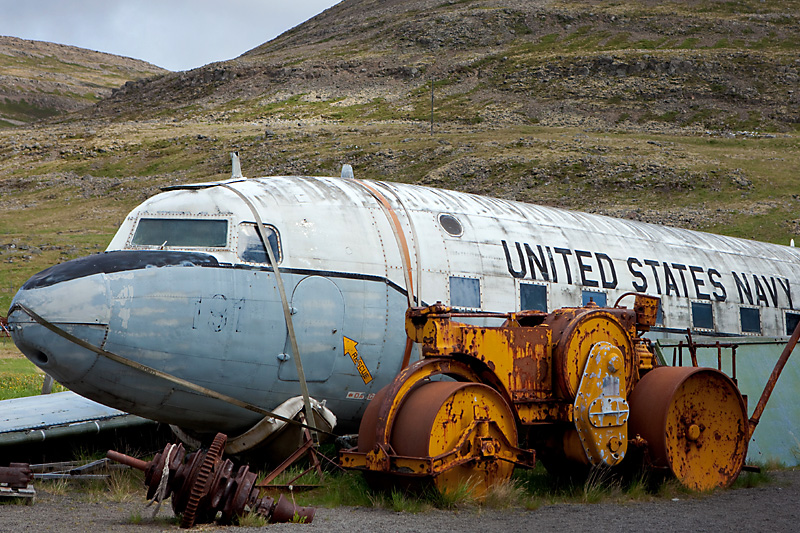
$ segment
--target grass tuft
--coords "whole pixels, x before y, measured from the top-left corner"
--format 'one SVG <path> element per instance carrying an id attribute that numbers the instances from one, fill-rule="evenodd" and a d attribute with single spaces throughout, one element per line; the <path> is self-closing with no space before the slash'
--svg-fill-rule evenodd
<path id="1" fill-rule="evenodd" d="M 624 494 L 628 499 L 636 501 L 644 501 L 652 499 L 652 494 L 650 489 L 651 483 L 649 476 L 645 473 L 641 474 L 641 475 L 630 480 L 625 489 Z"/>
<path id="2" fill-rule="evenodd" d="M 424 499 L 419 498 L 397 489 L 393 489 L 386 499 L 385 506 L 396 512 L 401 512 L 418 513 L 430 509 L 430 504 Z"/>
<path id="3" fill-rule="evenodd" d="M 367 507 L 374 506 L 372 498 L 372 494 L 363 477 L 360 473 L 333 473 L 326 476 L 324 484 L 325 488 L 320 494 L 316 494 L 313 501 L 315 505 L 319 505 L 327 507 L 346 506 L 362 506 Z"/>
<path id="4" fill-rule="evenodd" d="M 763 469 L 757 472 L 745 471 L 741 472 L 730 488 L 738 489 L 741 488 L 752 488 L 770 484 L 773 480 L 773 476 L 767 471 Z"/>
<path id="5" fill-rule="evenodd" d="M 510 479 L 490 486 L 487 491 L 481 506 L 492 509 L 506 509 L 525 506 L 526 496 L 525 491 L 520 482 L 514 479 Z"/>
<path id="6" fill-rule="evenodd" d="M 41 489 L 45 492 L 60 496 L 68 494 L 72 489 L 70 481 L 62 478 L 62 479 L 43 480 L 40 485 Z"/>
<path id="7" fill-rule="evenodd" d="M 474 483 L 468 481 L 460 483 L 455 487 L 451 489 L 441 490 L 432 490 L 426 496 L 436 508 L 450 510 L 460 507 L 474 504 L 478 501 L 475 495 L 475 488 Z"/>
<path id="8" fill-rule="evenodd" d="M 263 516 L 253 511 L 251 511 L 237 518 L 237 524 L 242 527 L 246 527 L 259 528 L 267 526 L 267 519 Z"/>
<path id="9" fill-rule="evenodd" d="M 655 489 L 656 496 L 661 499 L 672 499 L 686 497 L 697 493 L 681 484 L 677 479 L 669 478 L 658 485 Z"/>
<path id="10" fill-rule="evenodd" d="M 582 503 L 599 503 L 607 499 L 620 493 L 621 487 L 619 479 L 614 476 L 608 467 L 600 466 L 594 466 L 590 471 L 588 476 L 583 485 L 580 497 Z"/>
<path id="11" fill-rule="evenodd" d="M 106 483 L 106 491 L 110 500 L 116 502 L 127 502 L 137 500 L 144 486 L 143 479 L 143 473 L 135 469 L 130 468 L 128 469 L 116 469 L 112 470 Z"/>

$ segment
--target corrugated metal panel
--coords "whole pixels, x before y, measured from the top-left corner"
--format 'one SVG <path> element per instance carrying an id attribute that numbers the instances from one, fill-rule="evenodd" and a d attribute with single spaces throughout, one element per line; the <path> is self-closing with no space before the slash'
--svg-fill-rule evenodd
<path id="1" fill-rule="evenodd" d="M 747 460 L 752 463 L 763 463 L 777 460 L 788 466 L 800 465 L 800 404 L 797 400 L 797 392 L 800 388 L 800 349 L 795 349 L 780 377 L 749 445 Z M 740 391 L 747 396 L 748 414 L 751 416 L 770 374 L 787 342 L 769 338 L 736 339 L 736 375 Z M 698 348 L 698 366 L 718 368 L 717 348 Z M 673 352 L 679 341 L 674 339 L 659 339 L 658 344 L 667 364 L 672 364 Z M 722 370 L 731 377 L 732 371 L 730 349 L 722 349 Z M 702 338 L 704 344 L 733 342 L 732 338 Z M 687 348 L 683 347 L 683 366 L 690 366 L 692 362 Z"/>

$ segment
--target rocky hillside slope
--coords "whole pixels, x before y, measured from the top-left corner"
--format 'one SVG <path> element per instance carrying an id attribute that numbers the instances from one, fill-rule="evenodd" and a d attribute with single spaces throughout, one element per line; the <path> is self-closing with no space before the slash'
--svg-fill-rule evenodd
<path id="1" fill-rule="evenodd" d="M 117 89 L 93 106 L 30 125 L 0 128 L 0 310 L 9 304 L 15 288 L 45 266 L 103 249 L 130 209 L 166 185 L 224 178 L 230 175 L 229 151 L 240 150 L 245 176 L 287 174 L 338 175 L 342 163 L 352 164 L 359 178 L 415 183 L 786 244 L 800 240 L 800 149 L 799 104 L 800 0 L 583 1 L 531 0 L 345 0 L 316 17 L 236 59 L 185 72 L 161 73 L 139 80 L 137 67 L 116 79 Z M 435 101 L 431 125 L 431 82 Z M 81 71 L 100 75 L 85 64 Z"/>
<path id="2" fill-rule="evenodd" d="M 21 124 L 87 107 L 110 95 L 112 90 L 129 81 L 164 73 L 165 70 L 143 61 L 52 43 L 19 39 L 14 37 L 0 36 L 0 127 Z"/>
<path id="3" fill-rule="evenodd" d="M 305 23 L 234 60 L 128 84 L 99 108 L 100 113 L 145 114 L 175 112 L 180 116 L 311 117 L 326 119 L 360 119 L 425 120 L 429 115 L 429 82 L 435 82 L 438 119 L 474 124 L 479 122 L 607 127 L 622 124 L 631 127 L 790 131 L 800 128 L 800 2 L 793 0 L 779 2 L 696 0 L 665 2 L 635 0 L 627 2 L 524 0 L 345 0 Z"/>

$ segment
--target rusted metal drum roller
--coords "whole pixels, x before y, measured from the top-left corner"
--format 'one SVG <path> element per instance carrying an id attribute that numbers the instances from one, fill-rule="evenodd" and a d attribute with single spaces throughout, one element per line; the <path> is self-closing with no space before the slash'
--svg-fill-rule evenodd
<path id="1" fill-rule="evenodd" d="M 639 435 L 646 440 L 653 466 L 669 468 L 681 483 L 694 490 L 708 490 L 718 487 L 727 487 L 738 477 L 745 460 L 748 442 L 748 421 L 745 403 L 735 383 L 723 373 L 715 369 L 692 367 L 659 367 L 646 374 L 639 382 L 629 397 L 630 406 L 629 435 Z"/>
<path id="2" fill-rule="evenodd" d="M 517 445 L 517 432 L 513 413 L 503 398 L 493 389 L 483 384 L 464 382 L 430 382 L 416 388 L 405 399 L 396 417 L 391 434 L 391 444 L 397 455 L 433 458 L 434 475 L 425 481 L 432 481 L 440 492 L 453 491 L 461 485 L 467 485 L 476 497 L 483 496 L 490 485 L 509 479 L 515 465 L 499 458 L 500 448 L 506 444 Z"/>

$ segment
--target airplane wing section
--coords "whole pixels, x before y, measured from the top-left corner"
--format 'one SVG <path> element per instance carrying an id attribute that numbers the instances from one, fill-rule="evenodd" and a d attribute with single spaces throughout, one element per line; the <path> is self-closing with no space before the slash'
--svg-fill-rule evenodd
<path id="1" fill-rule="evenodd" d="M 151 424 L 155 422 L 108 407 L 85 398 L 70 391 L 58 393 L 6 400 L 0 401 L 0 447 L 31 442 L 38 442 L 57 437 L 70 437 L 85 434 L 98 433 L 103 430 L 124 427 Z"/>

